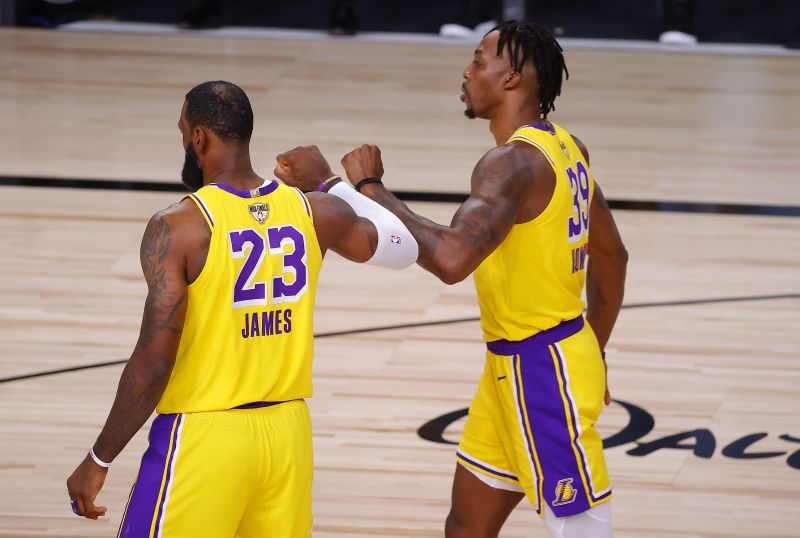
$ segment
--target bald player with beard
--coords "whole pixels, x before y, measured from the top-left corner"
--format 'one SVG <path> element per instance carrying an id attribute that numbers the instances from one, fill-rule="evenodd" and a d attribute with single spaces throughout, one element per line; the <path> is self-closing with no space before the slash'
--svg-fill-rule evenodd
<path id="1" fill-rule="evenodd" d="M 317 192 L 306 194 L 275 179 L 259 177 L 251 166 L 249 148 L 254 119 L 250 103 L 243 90 L 230 82 L 216 81 L 199 84 L 186 95 L 178 123 L 186 158 L 181 177 L 192 193 L 152 217 L 142 239 L 140 258 L 148 290 L 138 342 L 122 373 L 113 406 L 97 440 L 66 483 L 74 513 L 95 520 L 107 510 L 94 504 L 112 462 L 155 409 L 149 441 L 117 535 L 125 538 L 156 537 L 252 538 L 265 536 L 289 538 L 311 536 L 312 439 L 309 413 L 305 400 L 312 394 L 313 316 L 317 279 L 325 252 L 332 250 L 351 260 L 399 269 L 415 263 L 418 245 L 396 216 L 360 195 L 317 162 Z"/>

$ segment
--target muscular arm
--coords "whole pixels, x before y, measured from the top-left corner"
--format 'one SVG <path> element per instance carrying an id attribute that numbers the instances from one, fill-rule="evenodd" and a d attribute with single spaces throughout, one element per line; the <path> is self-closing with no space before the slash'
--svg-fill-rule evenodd
<path id="1" fill-rule="evenodd" d="M 369 263 L 390 269 L 402 269 L 416 262 L 418 251 L 417 245 L 410 233 L 397 217 L 373 201 L 366 198 L 342 182 L 341 178 L 332 174 L 329 164 L 316 146 L 297 147 L 277 156 L 276 176 L 286 183 L 308 193 L 308 198 L 313 208 L 314 225 L 323 256 L 329 247 L 352 261 Z"/>
<path id="2" fill-rule="evenodd" d="M 396 214 L 414 236 L 419 245 L 418 264 L 448 284 L 459 282 L 471 274 L 508 234 L 517 217 L 517 212 L 533 178 L 533 165 L 529 152 L 514 144 L 491 149 L 477 164 L 472 175 L 470 196 L 458 209 L 449 226 L 440 225 L 414 213 L 381 184 L 367 184 L 361 192 Z"/>
<path id="3" fill-rule="evenodd" d="M 622 305 L 628 255 L 606 200 L 599 185 L 595 182 L 595 190 L 590 209 L 590 225 L 588 249 L 589 259 L 587 269 L 587 320 L 596 334 L 601 350 L 605 348 Z M 588 164 L 589 160 L 588 150 L 581 140 L 573 135 L 574 140 L 583 154 Z"/>
<path id="4" fill-rule="evenodd" d="M 605 349 L 622 304 L 628 255 L 604 196 L 598 184 L 595 184 L 595 190 L 590 209 L 590 227 L 588 249 L 589 260 L 587 270 L 587 320 L 595 332 L 601 349 Z"/>
<path id="5" fill-rule="evenodd" d="M 377 230 L 371 221 L 362 217 L 358 217 L 350 206 L 338 197 L 323 193 L 314 192 L 307 195 L 312 208 L 317 237 L 324 256 L 326 249 L 331 249 L 349 260 L 360 263 L 369 260 L 375 252 L 378 244 Z"/>
<path id="6" fill-rule="evenodd" d="M 190 239 L 181 230 L 181 225 L 189 220 L 179 204 L 157 214 L 149 222 L 142 241 L 140 258 L 148 289 L 139 340 L 122 373 L 114 402 L 105 424 L 93 448 L 97 457 L 106 462 L 112 461 L 120 452 L 153 412 L 169 380 L 181 335 L 187 304 L 187 245 Z M 106 508 L 93 504 L 106 478 L 107 468 L 97 465 L 88 454 L 67 480 L 67 488 L 75 513 L 94 520 L 106 513 Z M 193 252 L 196 258 L 205 252 Z M 194 220 L 201 219 L 198 213 Z M 194 237 L 196 243 L 203 244 Z"/>
<path id="7" fill-rule="evenodd" d="M 175 226 L 176 218 L 167 211 L 152 216 L 143 238 L 140 252 L 141 264 L 148 288 L 140 334 L 137 344 L 122 373 L 114 402 L 106 422 L 94 446 L 96 455 L 107 462 L 116 457 L 153 412 L 166 387 L 173 367 L 185 317 L 187 302 L 186 261 L 171 225 Z"/>

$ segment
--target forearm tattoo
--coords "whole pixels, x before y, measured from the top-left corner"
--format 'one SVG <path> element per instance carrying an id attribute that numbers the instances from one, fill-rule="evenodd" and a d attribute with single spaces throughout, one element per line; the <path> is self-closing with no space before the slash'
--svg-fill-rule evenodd
<path id="1" fill-rule="evenodd" d="M 159 356 L 159 354 L 173 354 L 182 329 L 175 321 L 176 314 L 185 306 L 187 295 L 184 287 L 182 294 L 170 289 L 166 265 L 172 242 L 170 226 L 165 219 L 156 217 L 149 223 L 145 232 L 140 253 L 142 267 L 148 286 L 148 292 L 139 339 L 131 357 L 122 373 L 115 400 L 106 423 L 95 445 L 96 451 L 100 457 L 112 459 L 121 451 L 152 413 L 163 393 L 169 378 L 169 369 L 163 365 L 170 365 L 174 357 Z"/>

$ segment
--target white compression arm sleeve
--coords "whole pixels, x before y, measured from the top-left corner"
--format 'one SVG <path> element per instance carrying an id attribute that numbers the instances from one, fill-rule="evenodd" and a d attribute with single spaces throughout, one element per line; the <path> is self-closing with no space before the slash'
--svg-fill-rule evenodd
<path id="1" fill-rule="evenodd" d="M 415 263 L 418 256 L 418 244 L 407 228 L 398 217 L 377 203 L 359 193 L 343 181 L 336 184 L 328 190 L 328 193 L 337 196 L 350 205 L 356 214 L 371 221 L 374 225 L 378 234 L 378 243 L 375 253 L 367 263 L 393 269 L 402 269 Z"/>

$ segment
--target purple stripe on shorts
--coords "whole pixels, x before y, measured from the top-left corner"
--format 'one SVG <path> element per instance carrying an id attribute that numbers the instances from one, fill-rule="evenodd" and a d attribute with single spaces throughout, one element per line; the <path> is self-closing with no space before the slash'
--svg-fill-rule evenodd
<path id="1" fill-rule="evenodd" d="M 578 438 L 574 437 L 573 442 L 576 451 L 581 455 L 580 464 L 587 479 L 589 490 L 588 492 L 591 497 L 592 501 L 596 503 L 600 499 L 604 498 L 610 494 L 609 490 L 597 498 L 592 490 L 590 480 L 591 474 L 590 470 L 586 465 L 585 454 L 578 442 Z M 569 417 L 574 431 L 578 434 L 579 430 L 579 420 L 574 411 L 576 407 L 569 391 L 565 389 L 565 393 L 569 403 Z M 557 346 L 552 346 L 558 359 L 558 367 L 562 378 L 567 384 L 567 377 L 564 368 L 564 360 Z"/>
<path id="2" fill-rule="evenodd" d="M 519 363 L 522 384 L 524 391 L 524 403 L 528 418 L 528 426 L 535 445 L 542 473 L 544 499 L 550 506 L 556 516 L 563 517 L 579 513 L 590 508 L 573 450 L 573 440 L 568 428 L 568 421 L 552 356 L 548 347 L 521 352 Z M 574 496 L 564 496 L 564 483 L 570 484 L 574 491 Z"/>
<path id="3" fill-rule="evenodd" d="M 554 327 L 536 334 L 524 340 L 518 341 L 496 340 L 498 341 L 487 342 L 487 347 L 493 354 L 504 356 L 510 356 L 527 351 L 535 351 L 574 335 L 582 329 L 584 325 L 584 318 L 580 316 L 571 320 L 565 321 Z"/>
<path id="4" fill-rule="evenodd" d="M 117 531 L 116 538 L 120 538 L 122 531 L 122 529 L 125 519 L 127 513 L 130 505 L 131 499 L 135 490 L 135 483 L 131 488 L 126 504 L 123 514 L 123 517 L 121 521 Z"/>
<path id="5" fill-rule="evenodd" d="M 172 437 L 172 449 L 169 455 L 166 468 L 166 477 L 158 509 L 156 524 L 154 531 L 154 536 L 158 537 L 161 527 L 162 515 L 166 507 L 167 499 L 173 476 L 173 463 L 177 455 L 178 450 L 178 438 L 183 420 L 183 414 L 178 414 L 177 420 Z"/>
<path id="6" fill-rule="evenodd" d="M 487 473 L 495 476 L 502 477 L 518 481 L 517 477 L 509 473 L 502 472 L 494 469 L 489 468 L 482 464 L 468 457 L 461 452 L 457 452 L 456 455 L 457 457 L 474 466 L 479 468 Z"/>
<path id="7" fill-rule="evenodd" d="M 173 424 L 177 433 L 177 421 L 180 415 L 170 414 L 157 416 L 153 421 L 149 435 L 149 446 L 142 458 L 139 472 L 126 514 L 121 524 L 119 536 L 123 538 L 137 538 L 149 536 L 164 473 L 168 455 Z"/>

